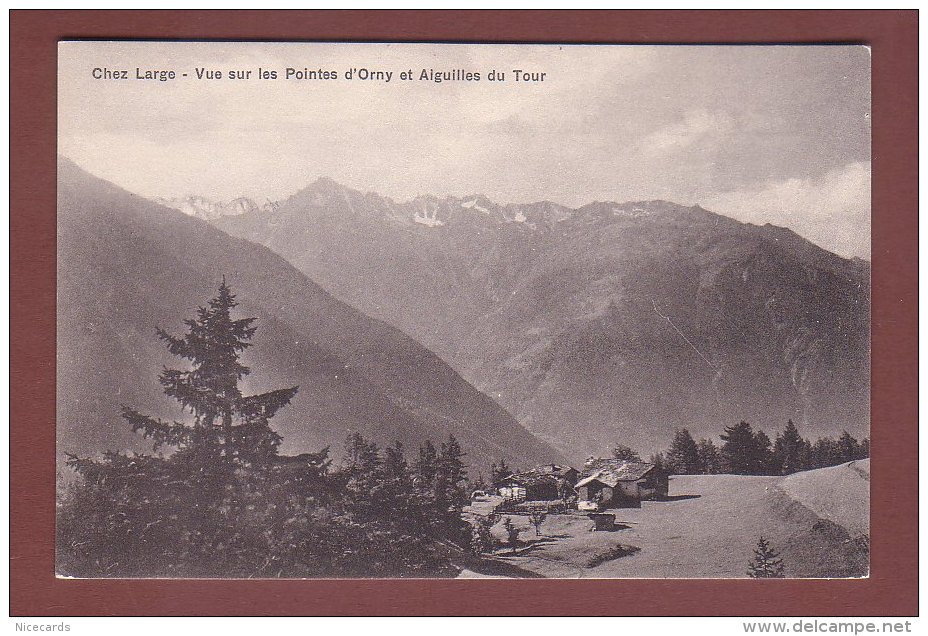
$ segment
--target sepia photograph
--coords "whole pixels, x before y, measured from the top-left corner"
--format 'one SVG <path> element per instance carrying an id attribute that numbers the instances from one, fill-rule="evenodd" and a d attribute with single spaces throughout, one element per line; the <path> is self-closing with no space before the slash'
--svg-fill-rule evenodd
<path id="1" fill-rule="evenodd" d="M 864 45 L 637 45 L 66 40 L 58 42 L 55 574 L 62 579 L 351 579 L 358 578 L 633 579 L 864 578 L 870 575 L 871 202 L 871 48 Z"/>

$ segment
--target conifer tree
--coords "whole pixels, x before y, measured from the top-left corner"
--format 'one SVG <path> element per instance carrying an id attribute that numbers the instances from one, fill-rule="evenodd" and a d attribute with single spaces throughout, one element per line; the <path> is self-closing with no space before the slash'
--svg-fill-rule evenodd
<path id="1" fill-rule="evenodd" d="M 696 443 L 687 429 L 684 428 L 677 431 L 675 434 L 667 454 L 668 467 L 671 472 L 684 475 L 697 474 L 700 472 L 699 467 L 700 462 L 698 448 Z"/>
<path id="2" fill-rule="evenodd" d="M 381 468 L 382 464 L 378 449 L 374 443 L 365 439 L 358 431 L 347 435 L 344 445 L 345 450 L 340 475 L 340 481 L 344 486 L 343 504 L 348 511 L 364 516 L 368 515 L 379 507 L 378 497 L 380 494 L 378 486 L 382 479 Z"/>
<path id="3" fill-rule="evenodd" d="M 466 522 L 462 520 L 462 511 L 468 500 L 466 489 L 467 472 L 463 462 L 464 453 L 454 436 L 449 434 L 448 441 L 441 443 L 436 462 L 436 470 L 432 490 L 432 501 L 435 512 L 435 528 L 443 536 L 462 545 L 466 542 L 468 531 Z"/>
<path id="4" fill-rule="evenodd" d="M 649 459 L 649 463 L 653 464 L 655 473 L 662 477 L 666 476 L 670 474 L 666 459 L 664 453 L 660 452 L 651 455 Z"/>
<path id="5" fill-rule="evenodd" d="M 198 309 L 196 318 L 184 320 L 189 330 L 183 337 L 176 337 L 159 328 L 156 333 L 165 342 L 170 353 L 190 362 L 191 369 L 164 369 L 159 378 L 166 394 L 177 401 L 195 417 L 192 426 L 178 422 L 168 422 L 144 415 L 126 406 L 121 413 L 135 431 L 153 440 L 156 451 L 162 444 L 177 447 L 182 456 L 189 455 L 196 462 L 212 463 L 221 456 L 228 463 L 259 463 L 276 454 L 282 438 L 270 428 L 269 421 L 280 408 L 287 405 L 298 391 L 298 387 L 281 389 L 257 395 L 243 396 L 238 384 L 251 370 L 240 362 L 240 355 L 248 347 L 255 332 L 254 318 L 232 319 L 231 312 L 237 305 L 234 294 L 223 277 L 217 296 Z"/>
<path id="6" fill-rule="evenodd" d="M 399 479 L 404 480 L 408 478 L 409 474 L 409 468 L 404 453 L 405 450 L 403 444 L 398 440 L 392 445 L 387 447 L 384 451 L 384 456 L 383 460 L 385 477 L 389 479 Z"/>
<path id="7" fill-rule="evenodd" d="M 419 453 L 415 465 L 415 471 L 420 483 L 421 487 L 429 487 L 434 481 L 438 467 L 438 454 L 431 440 L 426 440 L 419 448 Z"/>
<path id="8" fill-rule="evenodd" d="M 774 460 L 771 442 L 766 433 L 762 430 L 758 430 L 754 436 L 754 464 L 752 474 L 759 475 L 778 474 L 774 469 Z"/>
<path id="9" fill-rule="evenodd" d="M 366 439 L 359 433 L 355 432 L 348 436 L 345 443 L 345 468 L 351 474 L 371 474 L 378 470 L 382 464 L 379 450 L 374 442 Z"/>
<path id="10" fill-rule="evenodd" d="M 766 539 L 760 537 L 757 546 L 754 550 L 754 560 L 748 567 L 748 576 L 752 578 L 785 578 L 785 573 L 782 561 L 778 552 L 771 547 Z"/>
<path id="11" fill-rule="evenodd" d="M 382 476 L 383 480 L 382 489 L 384 493 L 383 504 L 389 512 L 402 514 L 400 516 L 412 519 L 417 519 L 422 515 L 419 507 L 420 501 L 414 494 L 412 485 L 413 479 L 405 455 L 404 445 L 396 440 L 393 444 L 384 449 L 382 465 Z"/>
<path id="12" fill-rule="evenodd" d="M 459 443 L 453 435 L 449 435 L 448 441 L 441 444 L 441 448 L 438 459 L 438 467 L 446 476 L 450 486 L 455 490 L 457 495 L 463 496 L 467 475 L 466 468 L 463 463 L 463 459 L 465 455 Z"/>
<path id="13" fill-rule="evenodd" d="M 759 456 L 755 434 L 750 424 L 743 421 L 738 424 L 725 427 L 724 432 L 720 437 L 724 441 L 721 451 L 728 471 L 734 474 L 757 474 L 759 460 Z"/>
<path id="14" fill-rule="evenodd" d="M 824 437 L 817 440 L 812 446 L 809 453 L 810 457 L 809 468 L 819 468 L 837 465 L 844 461 L 844 453 L 839 443 L 831 437 Z"/>
<path id="15" fill-rule="evenodd" d="M 486 515 L 475 515 L 472 522 L 471 551 L 476 555 L 487 553 L 492 553 L 496 544 L 496 540 L 491 531 L 493 526 L 500 520 L 500 515 L 493 513 Z"/>
<path id="16" fill-rule="evenodd" d="M 805 443 L 793 421 L 789 419 L 782 433 L 778 434 L 775 440 L 773 452 L 775 473 L 787 475 L 803 469 L 803 457 L 805 449 Z"/>
<path id="17" fill-rule="evenodd" d="M 171 353 L 189 362 L 186 369 L 164 369 L 158 378 L 165 392 L 193 415 L 193 422 L 165 421 L 123 406 L 122 415 L 134 430 L 152 441 L 155 450 L 168 446 L 173 451 L 166 456 L 107 452 L 101 460 L 71 457 L 68 464 L 80 475 L 64 505 L 59 528 L 62 561 L 76 574 L 142 576 L 160 573 L 187 574 L 255 572 L 272 562 L 273 540 L 266 534 L 258 541 L 243 519 L 242 511 L 252 509 L 251 518 L 268 513 L 265 523 L 280 517 L 289 500 L 285 495 L 275 511 L 254 504 L 267 501 L 266 495 L 283 491 L 270 482 L 283 476 L 274 460 L 281 437 L 270 428 L 269 420 L 296 395 L 297 387 L 248 396 L 242 394 L 238 384 L 250 371 L 239 359 L 255 332 L 252 318 L 232 319 L 231 312 L 237 306 L 231 289 L 223 279 L 217 296 L 198 309 L 196 317 L 186 320 L 187 332 L 178 338 L 160 329 L 156 331 Z M 303 456 L 297 485 L 292 479 L 287 487 L 306 492 L 325 477 L 325 451 Z"/>
<path id="18" fill-rule="evenodd" d="M 437 462 L 436 484 L 440 483 L 441 493 L 436 492 L 436 497 L 449 507 L 449 513 L 455 516 L 460 517 L 460 511 L 467 501 L 466 484 L 467 474 L 463 461 L 464 453 L 459 444 L 453 435 L 449 435 L 448 441 L 441 444 Z"/>
<path id="19" fill-rule="evenodd" d="M 839 438 L 837 443 L 840 449 L 841 457 L 841 462 L 845 462 L 861 458 L 860 457 L 860 446 L 857 440 L 845 430 Z"/>
<path id="20" fill-rule="evenodd" d="M 861 440 L 858 459 L 865 459 L 870 457 L 870 437 L 866 437 Z"/>
<path id="21" fill-rule="evenodd" d="M 717 446 L 709 439 L 702 439 L 698 444 L 699 468 L 700 473 L 705 474 L 717 474 L 721 472 L 721 457 Z"/>

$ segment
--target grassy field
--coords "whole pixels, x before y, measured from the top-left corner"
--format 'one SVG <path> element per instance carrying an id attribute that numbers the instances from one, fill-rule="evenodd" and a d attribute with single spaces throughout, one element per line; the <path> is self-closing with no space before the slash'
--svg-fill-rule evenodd
<path id="1" fill-rule="evenodd" d="M 866 576 L 868 567 L 867 543 L 859 537 L 869 534 L 869 460 L 783 477 L 721 475 L 673 476 L 670 482 L 670 496 L 667 501 L 643 502 L 641 509 L 620 509 L 615 511 L 618 529 L 611 532 L 590 532 L 592 522 L 583 514 L 550 515 L 541 528 L 542 534 L 539 538 L 524 516 L 511 516 L 526 544 L 513 555 L 499 553 L 498 558 L 522 569 L 549 578 L 719 578 L 744 577 L 759 536 L 764 536 L 781 554 L 789 577 L 837 577 Z M 499 539 L 504 538 L 500 523 L 493 530 Z"/>

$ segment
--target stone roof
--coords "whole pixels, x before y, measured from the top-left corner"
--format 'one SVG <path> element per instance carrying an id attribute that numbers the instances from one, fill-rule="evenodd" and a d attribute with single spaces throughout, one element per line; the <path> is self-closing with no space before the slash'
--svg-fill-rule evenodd
<path id="1" fill-rule="evenodd" d="M 547 482 L 554 483 L 559 479 L 565 478 L 569 478 L 571 472 L 577 471 L 569 466 L 563 466 L 555 464 L 546 464 L 548 465 L 539 466 L 531 470 L 513 474 L 506 478 L 507 481 L 512 481 L 524 485 L 534 485 Z"/>
<path id="2" fill-rule="evenodd" d="M 639 462 L 616 459 L 591 459 L 585 463 L 582 479 L 574 487 L 580 487 L 594 481 L 598 481 L 609 487 L 613 487 L 620 482 L 631 481 L 638 481 L 654 468 L 653 464 L 645 462 Z"/>

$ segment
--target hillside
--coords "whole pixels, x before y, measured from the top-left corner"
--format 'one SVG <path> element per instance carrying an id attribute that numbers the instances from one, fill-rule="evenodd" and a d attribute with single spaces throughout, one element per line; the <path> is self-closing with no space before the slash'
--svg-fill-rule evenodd
<path id="1" fill-rule="evenodd" d="M 790 497 L 822 518 L 838 524 L 854 534 L 869 534 L 869 497 L 870 459 L 854 461 L 836 466 L 813 471 L 800 472 L 784 478 L 779 485 L 780 489 Z"/>
<path id="2" fill-rule="evenodd" d="M 675 428 L 686 426 L 696 436 L 717 436 L 723 426 L 743 419 L 772 432 L 792 417 L 806 436 L 838 435 L 844 428 L 861 438 L 869 433 L 869 264 L 842 259 L 779 227 L 743 224 L 703 209 L 664 202 L 594 203 L 575 210 L 551 203 L 500 206 L 479 195 L 460 198 L 422 196 L 405 203 L 350 189 L 323 178 L 285 201 L 276 210 L 223 217 L 213 223 L 227 232 L 269 246 L 340 299 L 405 331 L 440 355 L 473 384 L 493 397 L 524 425 L 577 462 L 624 442 L 646 454 L 667 446 Z"/>
<path id="3" fill-rule="evenodd" d="M 432 352 L 391 326 L 362 314 L 335 299 L 269 249 L 231 237 L 203 221 L 143 199 L 89 175 L 68 160 L 59 160 L 58 218 L 58 453 L 94 454 L 109 448 L 144 448 L 117 415 L 121 403 L 165 417 L 180 417 L 174 405 L 161 395 L 157 376 L 164 365 L 177 365 L 154 335 L 157 326 L 177 334 L 184 330 L 182 321 L 214 294 L 224 274 L 239 297 L 241 316 L 256 316 L 255 346 L 246 352 L 245 361 L 253 370 L 245 389 L 252 392 L 299 384 L 299 395 L 273 422 L 285 439 L 284 452 L 303 452 L 330 445 L 338 458 L 347 432 L 358 431 L 384 445 L 397 438 L 413 450 L 427 437 L 438 443 L 453 432 L 468 454 L 467 461 L 479 471 L 503 456 L 511 463 L 526 464 L 559 459 L 558 453 L 533 437 L 491 399 L 477 391 Z"/>
<path id="4" fill-rule="evenodd" d="M 811 578 L 867 576 L 869 565 L 869 547 L 864 535 L 869 535 L 869 485 L 859 461 L 834 467 L 803 472 L 786 477 L 766 477 L 731 475 L 673 476 L 668 501 L 643 502 L 640 509 L 616 509 L 616 532 L 589 532 L 592 522 L 584 515 L 550 515 L 543 525 L 543 536 L 536 545 L 517 556 L 503 558 L 507 564 L 550 578 L 744 578 L 758 540 L 762 535 L 781 554 L 788 577 Z M 535 541 L 534 532 L 524 517 L 513 517 L 527 541 Z M 806 497 L 793 495 L 791 485 L 801 483 L 816 497 L 811 507 Z M 841 523 L 836 523 L 825 510 L 845 510 Z M 619 545 L 624 546 L 628 555 L 609 559 Z M 502 538 L 501 527 L 494 530 Z"/>

